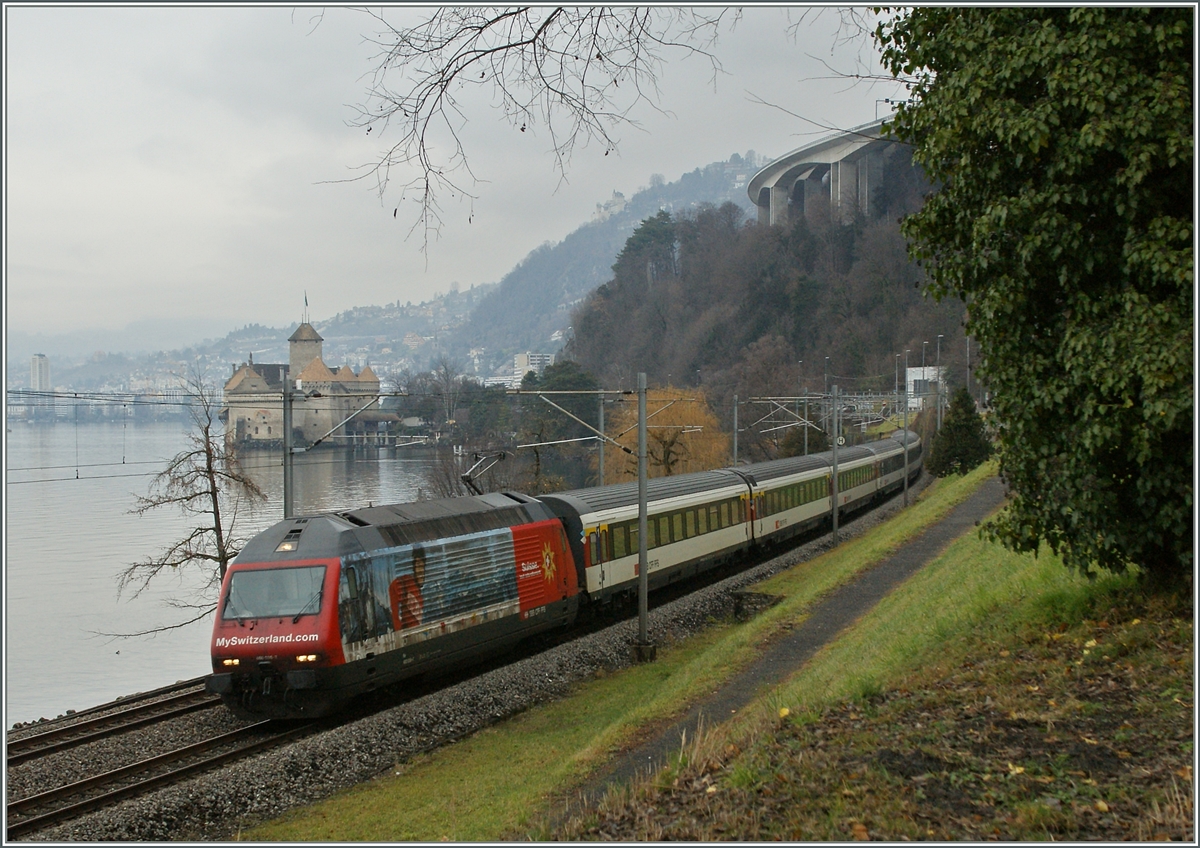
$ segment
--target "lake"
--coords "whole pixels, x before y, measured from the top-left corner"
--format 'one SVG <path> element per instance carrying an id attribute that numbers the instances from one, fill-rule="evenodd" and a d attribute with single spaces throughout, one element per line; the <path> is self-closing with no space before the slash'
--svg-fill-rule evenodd
<path id="1" fill-rule="evenodd" d="M 186 446 L 186 423 L 106 423 L 35 425 L 10 420 L 5 441 L 6 482 L 4 580 L 5 628 L 4 725 L 46 718 L 208 673 L 212 618 L 137 639 L 114 636 L 170 626 L 195 615 L 170 604 L 203 602 L 200 575 L 158 576 L 139 597 L 118 596 L 118 574 L 131 563 L 154 556 L 194 525 L 176 510 L 163 508 L 138 517 L 129 513 L 166 461 Z M 406 457 L 404 450 L 323 448 L 295 457 L 296 513 L 416 500 L 432 461 Z M 246 523 L 248 532 L 265 528 L 282 518 L 282 456 L 279 451 L 245 452 L 242 462 L 269 498 Z"/>

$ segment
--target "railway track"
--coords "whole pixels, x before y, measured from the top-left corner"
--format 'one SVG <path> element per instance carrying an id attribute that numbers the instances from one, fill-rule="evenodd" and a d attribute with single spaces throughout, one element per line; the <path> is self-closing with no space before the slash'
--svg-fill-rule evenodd
<path id="1" fill-rule="evenodd" d="M 6 763 L 10 767 L 56 752 L 121 734 L 175 717 L 220 706 L 219 697 L 194 689 L 163 698 L 126 707 L 123 702 L 115 702 L 123 707 L 118 710 L 38 732 L 18 739 L 8 741 Z M 99 712 L 113 707 L 115 703 L 90 710 Z M 78 718 L 78 713 L 71 718 Z"/>
<path id="2" fill-rule="evenodd" d="M 71 819 L 127 798 L 131 798 L 302 737 L 315 731 L 317 724 L 298 725 L 288 722 L 264 721 L 69 784 L 10 802 L 7 806 L 6 839 L 22 836 Z"/>

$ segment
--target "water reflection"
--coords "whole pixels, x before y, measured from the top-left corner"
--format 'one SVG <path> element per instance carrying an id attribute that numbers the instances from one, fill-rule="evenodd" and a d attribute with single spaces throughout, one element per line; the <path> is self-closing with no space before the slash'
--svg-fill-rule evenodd
<path id="1" fill-rule="evenodd" d="M 140 598 L 117 597 L 117 576 L 132 563 L 154 556 L 194 525 L 194 521 L 166 508 L 140 516 L 129 513 L 167 459 L 186 447 L 187 429 L 180 423 L 101 423 L 34 426 L 15 421 L 6 435 L 5 622 L 5 725 L 49 716 L 207 673 L 211 618 L 149 638 L 114 639 L 97 634 L 136 632 L 174 624 L 189 617 L 189 612 L 168 606 L 172 598 L 204 600 L 199 574 L 174 574 L 157 579 Z M 431 462 L 400 450 L 377 448 L 321 448 L 295 457 L 298 510 L 308 512 L 416 500 Z M 260 451 L 244 453 L 243 464 L 268 495 L 268 501 L 249 517 L 240 531 L 247 536 L 282 519 L 282 453 Z"/>

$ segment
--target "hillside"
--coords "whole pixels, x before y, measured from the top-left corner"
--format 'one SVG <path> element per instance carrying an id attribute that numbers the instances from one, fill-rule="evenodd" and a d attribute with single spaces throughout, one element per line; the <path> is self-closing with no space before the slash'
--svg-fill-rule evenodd
<path id="1" fill-rule="evenodd" d="M 966 309 L 961 301 L 932 302 L 917 288 L 923 272 L 908 256 L 897 218 L 919 207 L 928 186 L 902 153 L 888 162 L 875 218 L 838 225 L 817 213 L 786 226 L 761 226 L 730 203 L 645 218 L 622 248 L 609 279 L 573 312 L 574 339 L 567 352 L 606 386 L 630 388 L 637 371 L 646 371 L 651 385 L 702 386 L 728 433 L 732 428 L 732 397 L 795 396 L 803 387 L 818 393 L 837 383 L 844 392 L 893 391 L 906 349 L 910 366 L 933 365 L 939 356 L 951 384 L 963 384 L 966 372 L 966 347 L 962 329 Z"/>
<path id="2" fill-rule="evenodd" d="M 517 351 L 555 352 L 561 348 L 571 322 L 571 311 L 591 292 L 612 277 L 612 266 L 624 244 L 642 220 L 663 210 L 681 215 L 707 204 L 733 203 L 744 210 L 752 209 L 743 186 L 761 163 L 752 150 L 744 158 L 735 153 L 727 163 L 713 163 L 683 175 L 679 180 L 668 184 L 658 175 L 651 176 L 651 184 L 628 199 L 616 192 L 608 202 L 597 205 L 596 217 L 556 244 L 546 243 L 534 250 L 490 291 L 455 341 L 459 358 L 466 349 L 485 347 L 488 361 L 502 368 Z"/>
<path id="3" fill-rule="evenodd" d="M 358 367 L 368 363 L 381 375 L 426 371 L 444 356 L 464 373 L 481 378 L 510 373 L 515 352 L 559 352 L 569 329 L 571 311 L 591 291 L 611 277 L 611 268 L 623 244 L 641 220 L 663 209 L 682 211 L 713 203 L 732 202 L 749 209 L 744 184 L 764 160 L 751 151 L 692 171 L 669 184 L 659 175 L 651 175 L 648 186 L 627 199 L 618 192 L 596 207 L 595 215 L 560 242 L 541 244 L 497 283 L 480 283 L 421 302 L 360 306 L 312 323 L 325 339 L 325 359 Z M 13 388 L 28 386 L 30 353 L 43 352 L 51 357 L 53 384 L 69 390 L 127 390 L 169 387 L 184 364 L 199 361 L 214 374 L 228 375 L 230 366 L 252 357 L 259 362 L 286 362 L 288 338 L 295 325 L 278 327 L 250 324 L 186 348 L 167 349 L 162 334 L 123 332 L 83 340 L 15 335 L 8 342 L 7 384 Z"/>

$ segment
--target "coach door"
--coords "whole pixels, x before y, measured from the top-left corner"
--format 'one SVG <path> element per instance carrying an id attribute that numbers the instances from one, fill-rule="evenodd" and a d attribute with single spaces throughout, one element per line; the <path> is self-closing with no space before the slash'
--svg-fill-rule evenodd
<path id="1" fill-rule="evenodd" d="M 593 569 L 598 578 L 598 589 L 602 589 L 607 585 L 610 575 L 607 574 L 609 557 L 607 555 L 609 530 L 606 524 L 588 531 L 586 548 L 588 559 L 588 568 Z"/>

